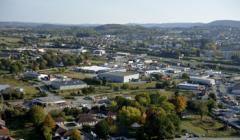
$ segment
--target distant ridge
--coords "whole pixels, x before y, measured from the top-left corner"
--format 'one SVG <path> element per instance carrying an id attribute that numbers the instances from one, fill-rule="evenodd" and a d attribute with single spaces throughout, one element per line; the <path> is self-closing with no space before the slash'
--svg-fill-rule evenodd
<path id="1" fill-rule="evenodd" d="M 206 25 L 211 26 L 224 26 L 235 27 L 239 27 L 240 29 L 240 21 L 230 20 L 218 20 L 211 22 Z"/>
<path id="2" fill-rule="evenodd" d="M 182 28 L 201 27 L 220 26 L 232 27 L 236 27 L 240 28 L 240 21 L 232 20 L 218 20 L 208 23 L 184 23 L 152 23 L 140 24 L 136 23 L 128 24 L 58 24 L 42 23 L 14 22 L 0 22 L 0 27 L 27 27 L 34 28 L 38 27 L 43 28 L 53 28 L 72 27 L 93 27 L 97 30 L 102 30 L 110 28 L 118 29 L 119 28 L 127 28 L 129 27 L 140 28 L 140 26 L 147 28 Z"/>

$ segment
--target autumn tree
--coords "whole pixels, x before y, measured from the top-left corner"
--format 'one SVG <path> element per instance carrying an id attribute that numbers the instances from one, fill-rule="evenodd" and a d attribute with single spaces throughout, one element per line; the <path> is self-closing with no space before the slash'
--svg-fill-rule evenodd
<path id="1" fill-rule="evenodd" d="M 44 121 L 43 124 L 43 125 L 52 129 L 54 129 L 56 125 L 56 124 L 51 115 L 52 114 L 47 114 L 47 116 L 46 116 Z"/>
<path id="2" fill-rule="evenodd" d="M 176 96 L 173 103 L 174 103 L 175 107 L 177 113 L 180 113 L 185 110 L 187 106 L 187 102 L 185 97 L 183 96 Z"/>
<path id="3" fill-rule="evenodd" d="M 81 135 L 79 130 L 75 129 L 74 129 L 70 137 L 70 140 L 82 140 Z"/>

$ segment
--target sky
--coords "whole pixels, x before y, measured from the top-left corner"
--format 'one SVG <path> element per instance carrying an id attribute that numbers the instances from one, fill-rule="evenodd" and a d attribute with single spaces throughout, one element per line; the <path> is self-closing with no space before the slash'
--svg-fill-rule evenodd
<path id="1" fill-rule="evenodd" d="M 0 21 L 12 21 L 25 22 L 48 23 L 71 24 L 104 24 L 117 23 L 121 24 L 128 23 L 159 23 L 192 22 L 210 22 L 216 20 L 240 20 L 240 0 L 0 0 Z"/>

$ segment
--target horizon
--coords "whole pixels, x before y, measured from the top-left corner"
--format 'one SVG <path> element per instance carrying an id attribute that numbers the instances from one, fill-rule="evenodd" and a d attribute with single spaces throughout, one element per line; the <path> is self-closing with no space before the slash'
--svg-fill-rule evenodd
<path id="1" fill-rule="evenodd" d="M 104 24 L 98 23 L 100 24 L 96 23 L 87 23 L 73 24 L 63 23 L 59 23 L 43 22 L 33 22 L 17 21 L 0 21 L 0 23 L 11 23 L 28 24 L 42 24 L 59 25 L 76 26 L 79 25 L 93 25 L 91 26 L 98 25 L 109 25 L 113 24 L 114 26 L 114 24 L 119 25 L 141 25 L 154 24 L 152 25 L 157 24 L 157 25 L 166 24 L 207 24 L 217 21 L 227 21 L 240 22 L 240 20 L 235 20 L 227 19 L 217 20 L 218 19 L 208 22 L 168 22 L 164 23 L 166 22 L 160 23 L 102 23 Z"/>
<path id="2" fill-rule="evenodd" d="M 77 0 L 79 1 L 71 0 L 67 1 L 63 0 L 37 0 L 33 1 L 29 0 L 2 0 L 0 7 L 0 22 L 18 22 L 35 23 L 58 24 L 78 25 L 81 24 L 136 24 L 154 24 L 177 23 L 208 23 L 217 20 L 235 20 L 240 21 L 240 11 L 237 5 L 240 5 L 240 1 L 236 0 L 204 0 L 200 1 L 186 0 L 182 1 L 174 0 L 165 1 L 161 0 L 134 0 L 130 1 L 126 0 L 117 1 L 109 0 L 102 1 L 98 0 Z"/>

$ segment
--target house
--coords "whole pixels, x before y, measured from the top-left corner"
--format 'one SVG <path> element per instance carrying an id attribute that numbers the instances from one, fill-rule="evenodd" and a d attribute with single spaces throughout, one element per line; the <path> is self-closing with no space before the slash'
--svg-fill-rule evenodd
<path id="1" fill-rule="evenodd" d="M 11 86 L 8 85 L 0 85 L 0 92 L 5 90 Z"/>
<path id="2" fill-rule="evenodd" d="M 118 113 L 109 111 L 107 114 L 107 117 L 112 118 L 114 120 L 118 119 L 117 118 L 117 114 Z"/>
<path id="3" fill-rule="evenodd" d="M 63 125 L 65 121 L 65 119 L 64 118 L 59 116 L 59 117 L 54 118 L 55 121 L 57 125 Z"/>
<path id="4" fill-rule="evenodd" d="M 80 89 L 88 87 L 88 85 L 84 82 L 80 80 L 70 80 L 66 81 L 54 81 L 51 83 L 51 87 L 52 87 L 57 90 L 69 90 Z"/>
<path id="5" fill-rule="evenodd" d="M 125 72 L 106 72 L 108 73 L 103 73 L 98 75 L 98 76 L 100 79 L 104 79 L 111 82 L 126 83 L 133 81 L 139 80 L 139 73 Z"/>
<path id="6" fill-rule="evenodd" d="M 6 124 L 4 120 L 0 119 L 0 126 L 5 126 L 5 124 Z"/>
<path id="7" fill-rule="evenodd" d="M 9 136 L 10 134 L 10 132 L 8 128 L 4 126 L 0 126 L 0 136 Z"/>
<path id="8" fill-rule="evenodd" d="M 15 139 L 9 136 L 0 136 L 0 140 L 15 140 Z"/>
<path id="9" fill-rule="evenodd" d="M 231 93 L 236 95 L 240 95 L 240 85 L 238 84 L 233 87 L 232 88 Z"/>
<path id="10" fill-rule="evenodd" d="M 92 115 L 94 114 L 81 114 L 77 117 L 77 121 L 80 125 L 81 126 L 86 125 L 93 126 L 98 122 L 94 116 Z"/>
<path id="11" fill-rule="evenodd" d="M 55 132 L 55 135 L 53 136 L 53 140 L 69 140 L 74 130 L 75 129 L 67 129 L 60 126 L 57 126 L 57 128 Z M 75 130 L 80 131 L 78 129 Z"/>

